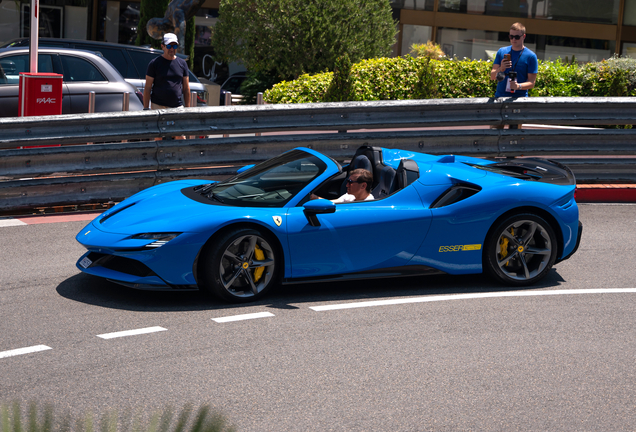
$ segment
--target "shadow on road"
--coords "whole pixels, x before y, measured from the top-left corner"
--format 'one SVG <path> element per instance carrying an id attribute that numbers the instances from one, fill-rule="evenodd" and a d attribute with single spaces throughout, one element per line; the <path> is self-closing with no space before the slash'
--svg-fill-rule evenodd
<path id="1" fill-rule="evenodd" d="M 293 284 L 281 286 L 260 301 L 250 303 L 234 305 L 217 300 L 201 292 L 153 291 L 136 290 L 113 283 L 106 280 L 82 273 L 67 279 L 57 287 L 57 291 L 62 297 L 75 301 L 100 307 L 143 312 L 172 312 L 230 309 L 257 306 L 264 306 L 275 309 L 296 309 L 298 303 L 329 303 L 362 300 L 377 300 L 393 298 L 451 294 L 482 293 L 559 287 L 564 281 L 554 268 L 539 284 L 529 287 L 518 288 L 502 286 L 493 282 L 484 275 L 474 275 L 456 276 L 444 275 L 322 283 Z"/>

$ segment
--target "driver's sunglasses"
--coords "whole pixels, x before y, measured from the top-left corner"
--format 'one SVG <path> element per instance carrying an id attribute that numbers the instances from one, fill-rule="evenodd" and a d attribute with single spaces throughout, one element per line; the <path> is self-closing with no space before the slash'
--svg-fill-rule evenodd
<path id="1" fill-rule="evenodd" d="M 359 179 L 353 180 L 349 178 L 348 180 L 347 178 L 347 183 L 351 184 L 354 183 L 362 183 Z"/>
<path id="2" fill-rule="evenodd" d="M 177 44 L 168 44 L 170 45 L 165 45 L 167 49 L 178 49 L 179 45 Z"/>
<path id="3" fill-rule="evenodd" d="M 521 39 L 523 36 L 524 35 L 515 35 L 509 34 L 509 39 L 512 40 L 514 39 L 517 40 Z"/>

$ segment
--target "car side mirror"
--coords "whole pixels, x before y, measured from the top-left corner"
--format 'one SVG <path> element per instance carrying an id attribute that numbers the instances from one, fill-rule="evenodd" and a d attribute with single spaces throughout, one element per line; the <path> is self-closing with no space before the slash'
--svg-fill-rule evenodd
<path id="1" fill-rule="evenodd" d="M 326 214 L 335 213 L 336 209 L 336 205 L 332 201 L 324 199 L 315 199 L 317 200 L 312 200 L 305 203 L 303 211 L 308 221 L 311 226 L 316 227 L 321 225 L 318 219 L 317 214 Z"/>

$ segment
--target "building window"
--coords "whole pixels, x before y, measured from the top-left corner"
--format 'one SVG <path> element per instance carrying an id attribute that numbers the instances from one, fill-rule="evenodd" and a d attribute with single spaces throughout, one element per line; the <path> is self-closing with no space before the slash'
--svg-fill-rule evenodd
<path id="1" fill-rule="evenodd" d="M 50 6 L 40 4 L 38 21 L 39 29 L 39 36 L 42 37 L 59 38 L 63 37 L 63 15 L 64 7 Z M 22 4 L 21 23 L 21 37 L 30 37 L 30 30 L 31 18 L 30 5 L 26 4 Z"/>
<path id="2" fill-rule="evenodd" d="M 408 25 L 402 25 L 402 40 L 401 51 L 402 55 L 410 54 L 411 50 L 411 46 L 414 44 L 421 44 L 431 40 L 432 36 L 432 27 L 428 26 Z"/>
<path id="3" fill-rule="evenodd" d="M 610 57 L 614 51 L 616 41 L 537 35 L 528 34 L 525 46 L 535 52 L 540 60 L 575 59 L 580 62 L 599 61 Z M 451 54 L 460 59 L 467 58 L 476 60 L 478 59 L 492 61 L 499 48 L 510 45 L 508 38 L 508 32 L 500 32 L 445 28 L 439 28 L 438 33 L 438 42 L 447 54 Z"/>
<path id="4" fill-rule="evenodd" d="M 434 0 L 391 0 L 391 6 L 395 9 L 406 9 L 417 10 L 434 11 Z"/>
<path id="5" fill-rule="evenodd" d="M 544 19 L 591 23 L 617 24 L 620 0 L 487 0 L 439 0 L 439 12 L 446 12 L 463 13 L 493 16 L 501 16 L 523 18 Z"/>
<path id="6" fill-rule="evenodd" d="M 636 26 L 636 0 L 625 0 L 624 16 L 623 23 L 625 25 L 632 26 Z"/>

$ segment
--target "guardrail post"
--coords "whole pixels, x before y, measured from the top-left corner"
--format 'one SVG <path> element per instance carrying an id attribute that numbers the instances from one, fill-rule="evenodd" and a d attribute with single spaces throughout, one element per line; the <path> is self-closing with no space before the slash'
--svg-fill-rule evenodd
<path id="1" fill-rule="evenodd" d="M 89 91 L 88 96 L 88 113 L 94 113 L 95 111 L 95 92 L 93 91 Z"/>
<path id="2" fill-rule="evenodd" d="M 228 93 L 225 93 L 224 105 L 227 106 L 231 106 L 232 104 L 232 93 L 230 92 L 226 92 Z M 229 137 L 229 134 L 223 134 L 223 136 L 224 138 Z"/>
<path id="3" fill-rule="evenodd" d="M 130 92 L 123 92 L 122 111 L 125 111 L 123 112 L 129 111 L 130 97 Z"/>

